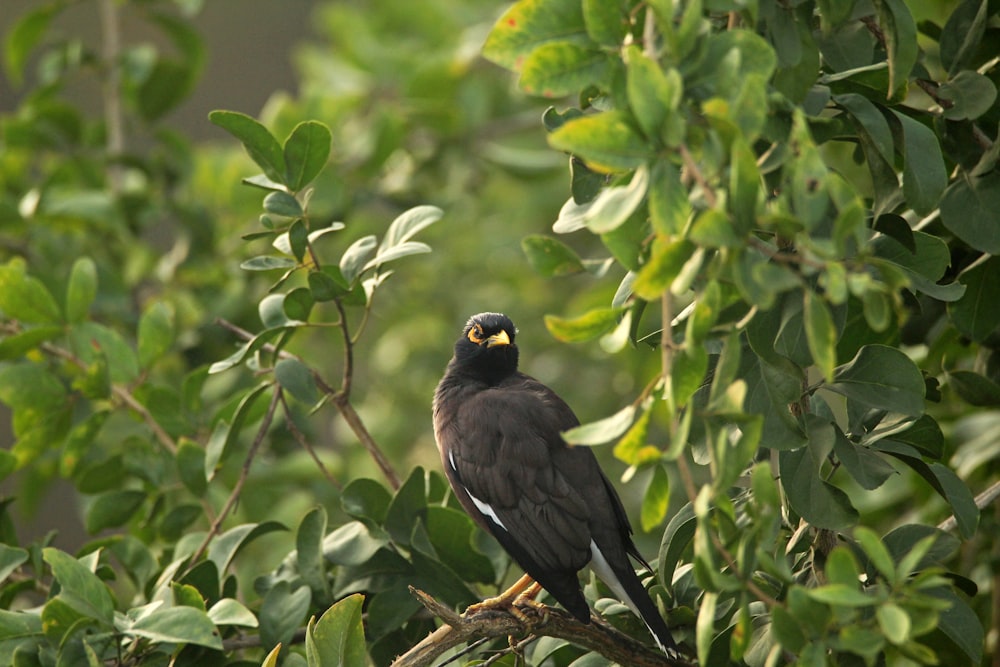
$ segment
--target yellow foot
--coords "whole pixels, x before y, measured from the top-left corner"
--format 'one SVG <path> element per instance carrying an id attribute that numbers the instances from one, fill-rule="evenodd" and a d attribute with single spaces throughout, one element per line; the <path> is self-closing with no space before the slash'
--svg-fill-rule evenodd
<path id="1" fill-rule="evenodd" d="M 545 605 L 538 603 L 534 598 L 542 591 L 541 586 L 526 574 L 506 590 L 499 595 L 469 606 L 463 615 L 466 616 L 489 610 L 502 610 L 511 614 L 524 624 L 529 625 L 533 621 L 520 607 L 530 608 L 544 617 L 547 613 Z"/>

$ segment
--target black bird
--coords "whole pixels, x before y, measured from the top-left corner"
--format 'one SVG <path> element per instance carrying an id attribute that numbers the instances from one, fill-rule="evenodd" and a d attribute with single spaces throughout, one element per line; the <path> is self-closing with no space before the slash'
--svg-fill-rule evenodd
<path id="1" fill-rule="evenodd" d="M 631 539 L 632 529 L 617 493 L 601 470 L 590 448 L 567 446 L 560 433 L 580 423 L 569 406 L 548 387 L 518 370 L 518 350 L 514 342 L 516 328 L 507 315 L 483 312 L 470 318 L 455 345 L 453 356 L 434 394 L 434 431 L 446 474 L 459 501 L 476 522 L 493 535 L 527 574 L 507 592 L 482 604 L 510 605 L 518 596 L 538 594 L 537 585 L 528 593 L 533 578 L 578 620 L 588 624 L 591 615 L 576 573 L 589 563 L 600 579 L 643 620 L 659 647 L 670 656 L 678 656 L 669 629 L 634 571 L 629 555 L 650 570 Z"/>

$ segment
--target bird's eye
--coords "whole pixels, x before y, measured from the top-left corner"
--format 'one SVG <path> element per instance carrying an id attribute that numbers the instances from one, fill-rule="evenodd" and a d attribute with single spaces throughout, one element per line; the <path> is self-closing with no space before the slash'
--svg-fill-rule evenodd
<path id="1" fill-rule="evenodd" d="M 467 334 L 470 341 L 478 345 L 483 343 L 486 337 L 484 332 L 482 326 L 478 324 L 474 324 Z"/>

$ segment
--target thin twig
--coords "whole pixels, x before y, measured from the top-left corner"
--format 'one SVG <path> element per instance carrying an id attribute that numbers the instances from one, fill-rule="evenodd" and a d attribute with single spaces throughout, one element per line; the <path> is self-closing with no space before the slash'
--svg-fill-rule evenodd
<path id="1" fill-rule="evenodd" d="M 975 497 L 975 505 L 980 510 L 984 509 L 1000 498 L 1000 481 L 997 481 Z M 937 526 L 938 530 L 949 532 L 957 529 L 957 520 L 954 514 Z"/>
<path id="2" fill-rule="evenodd" d="M 280 401 L 285 415 L 285 420 L 286 426 L 293 437 L 302 448 L 306 450 L 322 473 L 331 484 L 339 490 L 343 488 L 339 482 L 328 470 L 309 441 L 298 427 L 293 418 L 287 401 L 282 392 Z"/>
<path id="3" fill-rule="evenodd" d="M 105 150 L 110 158 L 107 168 L 109 184 L 112 194 L 120 192 L 122 185 L 122 170 L 118 161 L 125 149 L 124 132 L 124 121 L 121 96 L 121 75 L 119 62 L 121 49 L 120 42 L 121 30 L 116 0 L 101 0 L 98 4 L 100 19 L 102 41 L 101 54 L 104 76 L 102 84 L 103 107 L 106 132 Z"/>
<path id="4" fill-rule="evenodd" d="M 717 202 L 716 195 L 685 144 L 680 144 L 679 150 L 688 173 L 694 178 L 703 191 L 705 200 L 709 207 L 714 208 Z"/>
<path id="5" fill-rule="evenodd" d="M 189 560 L 186 570 L 190 571 L 206 551 L 210 543 L 219 533 L 223 523 L 237 503 L 249 475 L 252 463 L 269 430 L 281 398 L 282 391 L 280 386 L 275 385 L 271 401 L 245 459 L 238 479 L 226 502 L 213 522 L 206 536 Z"/>

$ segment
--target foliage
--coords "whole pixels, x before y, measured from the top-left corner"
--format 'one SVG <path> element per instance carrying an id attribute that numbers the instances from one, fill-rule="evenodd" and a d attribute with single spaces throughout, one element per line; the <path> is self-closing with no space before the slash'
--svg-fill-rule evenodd
<path id="1" fill-rule="evenodd" d="M 16 114 L 2 120 L 0 399 L 11 411 L 15 442 L 0 454 L 0 473 L 19 476 L 19 498 L 5 501 L 0 534 L 0 662 L 7 664 L 387 664 L 436 627 L 406 588 L 412 585 L 459 609 L 506 580 L 511 562 L 461 511 L 439 473 L 429 436 L 428 398 L 464 315 L 505 308 L 520 323 L 529 372 L 567 371 L 553 383 L 588 422 L 565 435 L 577 446 L 593 446 L 621 476 L 644 546 L 659 544 L 651 593 L 698 664 L 977 664 L 984 660 L 993 523 L 969 490 L 994 483 L 1000 301 L 994 297 L 996 164 L 996 7 L 970 0 L 939 8 L 893 1 L 799 2 L 520 0 L 498 18 L 480 3 L 379 1 L 370 7 L 334 2 L 317 16 L 336 49 L 312 45 L 299 52 L 304 85 L 297 98 L 275 96 L 258 120 L 237 111 L 215 111 L 209 119 L 245 150 L 191 145 L 163 121 L 194 85 L 206 51 L 188 18 L 158 1 L 94 6 L 138 13 L 164 33 L 170 52 L 130 43 L 118 53 L 97 52 L 50 29 L 67 4 L 45 4 L 22 15 L 5 42 L 8 76 L 20 82 L 31 53 L 42 52 L 39 79 Z M 51 536 L 23 545 L 10 522 L 15 506 L 34 506 L 56 477 L 73 483 L 91 540 L 66 551 Z M 105 115 L 94 120 L 62 97 L 67 81 L 91 69 L 103 78 Z M 611 623 L 646 643 L 642 625 L 593 580 L 585 593 Z M 588 657 L 565 641 L 542 637 L 524 650 L 530 664 L 566 665 Z M 475 58 L 484 37 L 486 58 L 517 73 L 524 92 L 562 100 L 544 112 L 508 89 L 504 74 Z M 554 346 L 529 335 L 550 312 L 543 320 Z M 562 179 L 560 151 L 569 154 L 569 192 Z M 538 233 L 551 212 L 554 235 Z"/>

